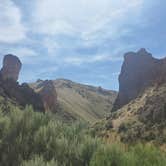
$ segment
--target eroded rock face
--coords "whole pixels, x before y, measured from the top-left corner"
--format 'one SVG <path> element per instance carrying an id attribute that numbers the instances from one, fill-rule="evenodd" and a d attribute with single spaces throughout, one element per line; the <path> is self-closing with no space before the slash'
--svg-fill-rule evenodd
<path id="1" fill-rule="evenodd" d="M 8 54 L 7 56 L 6 54 L 3 60 L 3 66 L 0 72 L 2 77 L 4 80 L 11 79 L 15 81 L 19 80 L 18 79 L 19 73 L 21 69 L 22 64 L 21 63 L 21 62 L 18 57 L 15 56 L 11 54 Z"/>
<path id="2" fill-rule="evenodd" d="M 119 77 L 119 93 L 117 98 L 115 102 L 113 110 L 116 110 L 120 108 L 124 105 L 129 103 L 130 101 L 134 99 L 143 91 L 148 87 L 154 84 L 158 84 L 158 85 L 163 83 L 166 82 L 166 58 L 161 60 L 153 58 L 152 54 L 148 53 L 145 49 L 141 49 L 137 52 L 130 52 L 125 54 L 124 59 L 124 60 Z"/>
<path id="3" fill-rule="evenodd" d="M 57 106 L 57 95 L 55 87 L 53 81 L 49 80 L 45 80 L 47 81 L 39 81 L 38 84 L 39 82 L 37 89 L 38 89 L 37 92 L 41 97 L 42 98 L 45 110 L 45 111 L 49 111 L 56 112 Z"/>
<path id="4" fill-rule="evenodd" d="M 39 94 L 35 93 L 33 89 L 28 86 L 29 85 L 25 83 L 21 85 L 17 82 L 19 75 L 20 70 L 22 65 L 21 62 L 18 57 L 17 57 L 13 55 L 9 54 L 5 56 L 3 62 L 3 66 L 0 72 L 0 96 L 3 96 L 5 99 L 9 99 L 10 100 L 18 106 L 23 107 L 24 107 L 27 105 L 32 105 L 35 111 L 44 112 L 44 107 L 43 102 Z"/>

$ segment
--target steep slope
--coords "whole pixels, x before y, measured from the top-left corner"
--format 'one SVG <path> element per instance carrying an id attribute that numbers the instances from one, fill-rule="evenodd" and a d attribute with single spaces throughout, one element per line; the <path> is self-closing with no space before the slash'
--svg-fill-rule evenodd
<path id="1" fill-rule="evenodd" d="M 119 137 L 122 141 L 127 142 L 144 141 L 151 141 L 159 143 L 166 143 L 166 81 L 166 58 L 160 60 L 153 58 L 151 54 L 147 53 L 145 49 L 142 49 L 136 53 L 129 53 L 125 54 L 125 58 L 119 78 L 120 88 L 118 96 L 114 105 L 114 110 L 116 109 L 107 119 L 102 121 L 103 125 L 103 129 L 107 130 L 108 138 L 114 134 Z"/>
<path id="2" fill-rule="evenodd" d="M 95 87 L 81 84 L 75 83 L 69 80 L 61 79 L 57 79 L 59 80 L 53 80 L 52 82 L 56 90 L 57 96 L 58 97 L 53 99 L 58 101 L 57 102 L 58 105 L 56 109 L 54 111 L 61 114 L 63 113 L 64 116 L 67 116 L 73 119 L 81 119 L 90 122 L 94 122 L 100 119 L 105 117 L 106 114 L 110 112 L 114 102 L 117 93 L 114 91 L 105 90 L 100 87 Z M 46 81 L 39 80 L 35 83 L 31 84 L 31 87 L 39 94 L 46 85 Z"/>
<path id="3" fill-rule="evenodd" d="M 151 141 L 161 143 L 166 143 L 166 89 L 166 83 L 161 84 L 163 85 L 157 86 L 153 86 L 148 88 L 141 94 L 138 97 L 127 104 L 120 109 L 115 112 L 114 111 L 106 121 L 105 126 L 108 126 L 108 130 L 112 132 L 113 131 L 117 133 L 117 135 L 119 135 L 121 140 L 125 142 L 134 142 L 139 140 L 144 141 Z"/>

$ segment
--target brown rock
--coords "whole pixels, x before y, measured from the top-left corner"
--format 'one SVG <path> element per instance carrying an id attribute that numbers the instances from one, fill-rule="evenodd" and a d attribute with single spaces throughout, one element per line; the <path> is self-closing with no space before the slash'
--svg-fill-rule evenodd
<path id="1" fill-rule="evenodd" d="M 39 94 L 35 93 L 33 89 L 28 86 L 29 85 L 25 83 L 21 85 L 19 85 L 19 83 L 17 81 L 22 64 L 18 58 L 18 57 L 9 54 L 5 56 L 3 62 L 3 66 L 0 72 L 0 96 L 2 96 L 6 99 L 8 99 L 17 105 L 17 106 L 24 107 L 27 105 L 32 105 L 35 111 L 44 112 L 44 109 L 43 102 Z"/>
<path id="2" fill-rule="evenodd" d="M 130 52 L 125 54 L 124 59 L 124 60 L 119 77 L 119 93 L 117 98 L 115 102 L 113 110 L 116 110 L 120 108 L 124 105 L 129 103 L 129 102 L 137 97 L 143 91 L 148 87 L 154 84 L 158 84 L 158 85 L 163 83 L 166 82 L 166 58 L 164 59 L 157 59 L 153 58 L 151 54 L 149 53 L 144 49 L 141 49 L 137 52 Z"/>
<path id="3" fill-rule="evenodd" d="M 0 81 L 0 85 L 3 90 L 4 94 L 2 95 L 10 99 L 16 103 L 20 106 L 22 107 L 26 107 L 26 105 L 31 105 L 34 109 L 36 111 L 40 112 L 44 112 L 45 108 L 44 110 L 43 102 L 39 94 L 35 93 L 33 89 L 29 87 L 29 85 L 25 83 L 24 83 L 21 85 L 20 85 L 16 82 L 12 80 L 6 79 L 8 80 L 2 80 Z"/>
<path id="4" fill-rule="evenodd" d="M 17 57 L 13 55 L 9 54 L 5 56 L 3 60 L 3 66 L 0 72 L 2 77 L 4 80 L 9 79 L 13 79 L 11 80 L 17 81 L 18 79 L 19 73 L 22 65 L 18 57 Z"/>
<path id="5" fill-rule="evenodd" d="M 45 109 L 45 111 L 50 111 L 55 112 L 57 108 L 57 95 L 55 87 L 53 81 L 49 80 L 45 80 L 47 81 L 43 81 L 37 82 L 40 84 L 37 86 L 42 87 L 38 92 L 38 93 L 41 97 L 42 98 Z"/>

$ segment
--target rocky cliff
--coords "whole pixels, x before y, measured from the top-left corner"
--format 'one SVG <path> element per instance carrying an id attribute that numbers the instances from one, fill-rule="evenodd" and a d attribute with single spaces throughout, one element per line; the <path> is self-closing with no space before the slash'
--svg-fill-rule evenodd
<path id="1" fill-rule="evenodd" d="M 156 84 L 160 85 L 166 81 L 166 58 L 164 59 L 156 59 L 152 57 L 152 54 L 148 53 L 145 49 L 141 49 L 137 52 L 130 52 L 125 54 L 124 56 L 124 60 L 119 77 L 119 93 L 114 105 L 113 110 L 116 110 L 127 104 L 132 100 L 136 98 L 142 92 L 148 87 Z"/>
<path id="2" fill-rule="evenodd" d="M 161 59 L 157 59 L 153 58 L 151 54 L 146 51 L 144 48 L 135 53 L 131 52 L 125 54 L 124 61 L 119 78 L 120 87 L 118 96 L 114 105 L 114 112 L 111 112 L 110 116 L 104 121 L 104 128 L 106 131 L 106 137 L 109 139 L 119 139 L 124 142 L 130 143 L 139 141 L 149 142 L 149 141 L 161 144 L 166 143 L 166 80 L 166 58 Z M 115 138 L 111 138 L 114 134 Z"/>
<path id="3" fill-rule="evenodd" d="M 19 85 L 17 81 L 18 79 L 20 70 L 22 65 L 18 57 L 10 54 L 5 56 L 4 55 L 3 66 L 0 72 L 0 96 L 2 100 L 2 102 L 5 102 L 10 100 L 13 104 L 21 107 L 25 107 L 27 105 L 32 105 L 36 111 L 44 112 L 44 108 L 43 103 L 40 96 L 34 92 L 34 90 L 30 88 L 28 84 L 25 83 L 21 85 Z"/>

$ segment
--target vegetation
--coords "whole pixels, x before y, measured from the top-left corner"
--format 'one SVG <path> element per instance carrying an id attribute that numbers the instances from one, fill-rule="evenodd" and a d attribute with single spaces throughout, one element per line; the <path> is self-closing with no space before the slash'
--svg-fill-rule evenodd
<path id="1" fill-rule="evenodd" d="M 32 108 L 28 106 L 21 112 L 17 107 L 9 106 L 9 112 L 0 110 L 0 165 L 3 166 L 49 166 L 141 166 L 166 166 L 166 154 L 155 147 L 151 145 L 146 145 L 138 144 L 134 146 L 130 147 L 123 144 L 110 144 L 104 143 L 104 141 L 92 135 L 90 131 L 84 123 L 78 122 L 69 125 L 57 119 L 53 116 L 49 114 L 45 114 L 34 112 Z"/>
<path id="2" fill-rule="evenodd" d="M 59 106 L 58 110 L 61 110 L 57 113 L 64 119 L 70 121 L 74 119 L 80 119 L 86 122 L 93 123 L 104 118 L 110 112 L 117 94 L 117 92 L 113 91 L 105 90 L 100 87 L 95 87 L 81 84 L 73 82 L 69 80 L 62 79 L 58 79 L 53 81 L 55 86 L 58 98 L 58 102 Z M 45 86 L 44 81 L 37 81 L 36 83 L 30 84 L 31 87 L 37 92 L 38 92 Z"/>
<path id="3" fill-rule="evenodd" d="M 108 118 L 104 120 L 105 121 L 95 126 L 97 128 L 96 131 L 98 131 L 98 129 L 102 128 L 102 134 L 104 131 L 107 135 L 107 132 L 111 133 L 116 133 L 121 141 L 124 143 L 129 144 L 134 144 L 140 142 L 146 143 L 144 142 L 150 142 L 158 146 L 165 146 L 166 144 L 166 84 L 164 83 L 157 86 L 156 85 L 150 86 L 144 91 L 140 92 L 139 96 L 138 96 L 127 104 L 116 111 L 111 113 L 108 117 Z M 97 132 L 100 134 L 101 132 Z"/>

